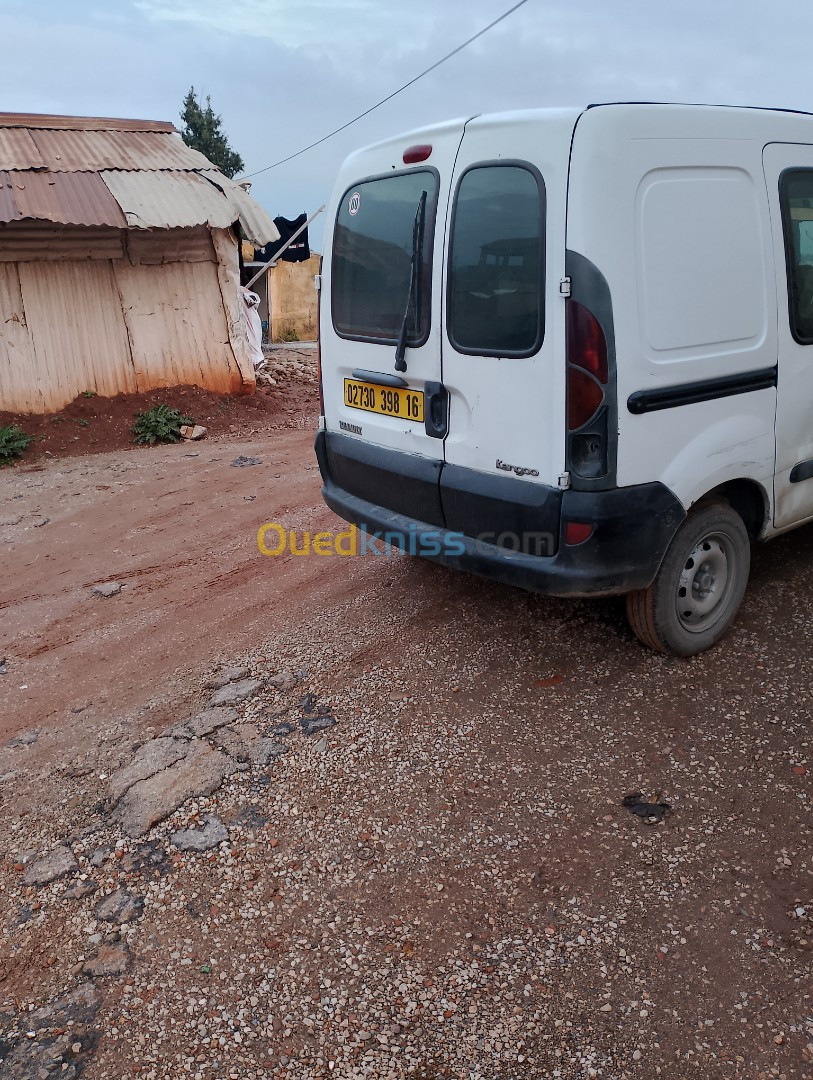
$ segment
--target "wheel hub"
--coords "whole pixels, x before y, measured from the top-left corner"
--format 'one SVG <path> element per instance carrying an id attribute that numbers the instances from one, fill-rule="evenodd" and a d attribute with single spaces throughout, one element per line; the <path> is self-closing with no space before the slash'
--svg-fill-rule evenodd
<path id="1" fill-rule="evenodd" d="M 689 554 L 679 580 L 676 601 L 678 618 L 685 628 L 697 632 L 705 630 L 719 618 L 723 602 L 726 597 L 733 568 L 730 564 L 735 555 L 727 537 L 720 535 L 709 535 L 701 539 Z"/>

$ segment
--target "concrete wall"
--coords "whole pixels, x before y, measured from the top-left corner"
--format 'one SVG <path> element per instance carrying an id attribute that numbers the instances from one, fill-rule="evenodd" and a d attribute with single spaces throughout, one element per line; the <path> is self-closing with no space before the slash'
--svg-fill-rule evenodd
<path id="1" fill-rule="evenodd" d="M 268 272 L 271 316 L 270 323 L 270 339 L 275 342 L 283 340 L 315 340 L 317 335 L 317 295 L 314 280 L 319 271 L 319 254 L 312 254 L 308 261 L 299 263 L 288 263 L 281 261 Z"/>

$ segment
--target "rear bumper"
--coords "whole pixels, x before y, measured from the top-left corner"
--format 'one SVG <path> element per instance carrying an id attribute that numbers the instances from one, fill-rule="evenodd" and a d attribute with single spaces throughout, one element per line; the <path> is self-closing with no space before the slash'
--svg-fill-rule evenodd
<path id="1" fill-rule="evenodd" d="M 674 534 L 686 515 L 677 497 L 661 483 L 589 492 L 543 488 L 540 495 L 545 502 L 544 521 L 553 533 L 546 544 L 540 542 L 541 532 L 517 533 L 505 530 L 498 545 L 494 529 L 474 535 L 447 527 L 437 507 L 441 502 L 443 464 L 417 462 L 413 456 L 368 445 L 341 435 L 319 431 L 315 447 L 323 482 L 322 494 L 326 504 L 343 519 L 401 549 L 448 566 L 530 591 L 549 595 L 574 597 L 621 594 L 648 586 L 654 578 Z M 379 480 L 382 473 L 397 478 L 414 476 L 418 467 L 438 484 L 438 503 L 431 499 L 432 512 L 419 516 L 381 505 L 381 501 L 398 502 L 397 481 L 393 481 L 389 496 L 377 484 L 376 499 L 368 498 L 367 480 L 371 466 Z M 593 533 L 583 543 L 569 545 L 565 541 L 567 523 L 591 524 Z M 486 521 L 493 522 L 495 501 L 493 477 L 482 477 Z M 538 501 L 541 486 L 506 478 L 505 489 L 515 500 L 518 482 Z M 467 480 L 469 507 L 480 475 L 472 471 Z M 455 488 L 461 487 L 460 474 L 469 470 L 455 470 Z M 357 471 L 346 468 L 357 457 L 361 468 Z M 520 518 L 528 502 L 519 501 Z M 343 484 L 338 483 L 334 471 L 342 476 Z M 507 502 L 507 518 L 514 519 Z M 551 554 L 536 554 L 540 549 Z"/>

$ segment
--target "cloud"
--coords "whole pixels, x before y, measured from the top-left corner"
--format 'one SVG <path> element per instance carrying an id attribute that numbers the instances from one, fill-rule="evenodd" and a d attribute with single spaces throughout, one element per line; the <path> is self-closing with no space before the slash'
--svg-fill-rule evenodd
<path id="1" fill-rule="evenodd" d="M 115 5 L 103 0 L 38 0 L 2 0 L 4 40 L 15 42 L 0 64 L 0 98 L 5 109 L 177 119 L 188 86 L 210 96 L 231 142 L 251 173 L 301 148 L 366 109 L 431 64 L 509 7 L 510 0 L 283 0 L 119 0 Z M 449 117 L 533 106 L 581 105 L 602 100 L 678 100 L 813 108 L 806 46 L 813 33 L 813 7 L 808 0 L 787 0 L 780 10 L 759 0 L 674 0 L 656 4 L 646 0 L 532 0 L 469 47 L 377 111 L 317 149 L 257 178 L 252 192 L 274 212 L 290 217 L 326 201 L 342 159 L 354 148 Z"/>
<path id="2" fill-rule="evenodd" d="M 384 21 L 391 21 L 392 17 L 372 0 L 346 0 L 340 4 L 325 0 L 300 0 L 294 5 L 288 0 L 243 0 L 239 3 L 224 3 L 220 0 L 136 0 L 135 7 L 148 19 L 163 22 L 179 22 L 236 36 L 271 39 L 282 47 L 324 49 L 339 37 L 352 37 L 354 27 L 363 29 L 374 23 L 380 26 Z"/>

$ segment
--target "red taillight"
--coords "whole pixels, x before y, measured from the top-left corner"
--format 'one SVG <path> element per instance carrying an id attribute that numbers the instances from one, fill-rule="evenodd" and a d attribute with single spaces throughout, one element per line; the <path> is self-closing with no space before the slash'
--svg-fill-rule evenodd
<path id="1" fill-rule="evenodd" d="M 588 372 L 602 384 L 606 384 L 608 379 L 607 347 L 604 334 L 598 321 L 588 309 L 577 302 L 571 300 L 568 304 L 568 362 Z"/>
<path id="2" fill-rule="evenodd" d="M 567 545 L 574 546 L 584 542 L 593 534 L 593 525 L 588 523 L 576 522 L 567 522 L 565 532 L 565 541 Z"/>
<path id="3" fill-rule="evenodd" d="M 571 299 L 567 306 L 568 315 L 567 336 L 568 378 L 568 427 L 571 431 L 579 429 L 592 418 L 604 401 L 604 392 L 602 388 L 608 381 L 607 345 L 604 333 L 597 319 L 587 308 Z"/>
<path id="4" fill-rule="evenodd" d="M 577 368 L 571 367 L 568 372 L 568 430 L 574 431 L 582 427 L 593 417 L 600 407 L 604 399 L 602 388 L 586 374 Z"/>
<path id="5" fill-rule="evenodd" d="M 403 163 L 410 164 L 421 162 L 427 160 L 430 156 L 432 152 L 432 146 L 428 144 L 419 144 L 406 149 L 403 155 Z"/>

